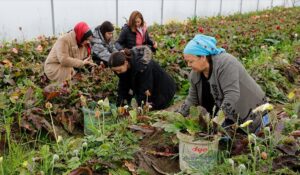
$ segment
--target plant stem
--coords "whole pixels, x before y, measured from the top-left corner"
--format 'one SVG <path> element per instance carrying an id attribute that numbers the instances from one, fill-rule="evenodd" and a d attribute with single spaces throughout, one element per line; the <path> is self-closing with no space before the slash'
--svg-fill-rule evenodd
<path id="1" fill-rule="evenodd" d="M 53 175 L 54 167 L 54 162 L 56 161 L 52 160 L 52 166 L 51 171 L 51 175 Z"/>
<path id="2" fill-rule="evenodd" d="M 1 175 L 4 175 L 4 171 L 2 163 L 1 164 Z"/>
<path id="3" fill-rule="evenodd" d="M 105 125 L 104 121 L 105 123 L 104 116 L 105 118 L 104 113 L 104 109 L 102 104 L 102 116 L 103 120 L 102 127 L 102 133 L 104 136 L 104 123 Z"/>
<path id="4" fill-rule="evenodd" d="M 54 126 L 53 118 L 51 112 L 51 111 L 52 110 L 48 109 L 50 115 L 52 127 L 54 134 L 56 142 L 58 145 L 57 140 L 58 139 L 57 136 Z"/>

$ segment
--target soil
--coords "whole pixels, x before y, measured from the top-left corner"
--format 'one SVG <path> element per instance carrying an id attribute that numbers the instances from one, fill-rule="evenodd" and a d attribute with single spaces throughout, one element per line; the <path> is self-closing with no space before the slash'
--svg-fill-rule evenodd
<path id="1" fill-rule="evenodd" d="M 158 129 L 154 129 L 154 133 L 150 133 L 146 134 L 140 144 L 141 151 L 137 152 L 135 156 L 136 157 L 135 162 L 138 168 L 139 169 L 152 175 L 169 174 L 174 174 L 180 172 L 179 165 L 178 149 L 178 145 L 172 142 L 172 140 L 176 140 L 174 135 L 170 135 L 166 134 L 163 130 Z"/>

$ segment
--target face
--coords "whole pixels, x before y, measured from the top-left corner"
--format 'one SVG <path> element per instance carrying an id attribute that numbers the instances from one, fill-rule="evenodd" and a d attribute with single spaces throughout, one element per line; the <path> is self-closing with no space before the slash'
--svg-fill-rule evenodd
<path id="1" fill-rule="evenodd" d="M 88 37 L 87 39 L 82 42 L 82 45 L 86 45 L 86 44 L 90 43 L 91 40 L 92 42 L 93 36 Z"/>
<path id="2" fill-rule="evenodd" d="M 137 18 L 136 17 L 135 22 L 136 27 L 141 27 L 142 22 L 141 18 Z"/>
<path id="3" fill-rule="evenodd" d="M 128 61 L 125 61 L 123 65 L 116 67 L 112 67 L 111 70 L 115 72 L 117 74 L 121 74 L 127 72 L 128 68 Z"/>
<path id="4" fill-rule="evenodd" d="M 113 32 L 106 32 L 105 34 L 105 38 L 107 41 L 111 41 L 111 40 L 113 36 Z"/>
<path id="5" fill-rule="evenodd" d="M 188 67 L 193 68 L 191 69 L 197 72 L 203 72 L 204 70 L 208 68 L 208 64 L 205 56 L 200 56 L 200 57 L 193 55 L 188 54 L 184 54 L 184 59 L 187 63 Z"/>

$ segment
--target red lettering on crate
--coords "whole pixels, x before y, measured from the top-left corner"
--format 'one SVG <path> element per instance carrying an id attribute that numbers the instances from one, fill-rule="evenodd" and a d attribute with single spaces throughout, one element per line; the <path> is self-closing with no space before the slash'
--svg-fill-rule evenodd
<path id="1" fill-rule="evenodd" d="M 193 148 L 192 147 L 192 151 L 199 153 L 199 154 L 204 153 L 208 151 L 208 148 L 199 148 L 198 146 Z"/>

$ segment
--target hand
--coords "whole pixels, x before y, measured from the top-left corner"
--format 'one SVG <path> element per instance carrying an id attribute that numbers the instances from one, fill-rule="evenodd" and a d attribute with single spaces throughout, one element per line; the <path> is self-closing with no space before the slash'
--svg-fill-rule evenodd
<path id="1" fill-rule="evenodd" d="M 86 65 L 96 66 L 98 64 L 93 63 L 90 56 L 89 57 L 83 60 L 83 64 Z"/>
<path id="2" fill-rule="evenodd" d="M 154 41 L 153 48 L 157 49 L 157 46 L 158 48 L 157 42 Z"/>
<path id="3" fill-rule="evenodd" d="M 104 69 L 106 66 L 105 65 L 101 60 L 99 67 L 100 69 Z"/>

